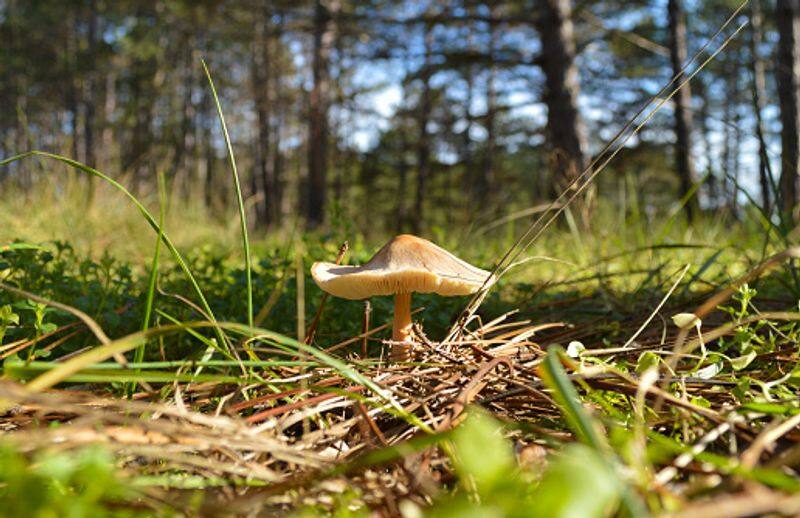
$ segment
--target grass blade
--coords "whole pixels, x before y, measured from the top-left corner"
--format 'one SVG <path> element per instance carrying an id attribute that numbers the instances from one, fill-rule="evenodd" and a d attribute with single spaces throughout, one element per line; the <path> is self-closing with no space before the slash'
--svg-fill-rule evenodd
<path id="1" fill-rule="evenodd" d="M 580 441 L 603 453 L 608 452 L 608 445 L 604 438 L 599 434 L 592 419 L 583 407 L 577 392 L 567 375 L 559 359 L 563 351 L 561 347 L 555 345 L 548 348 L 548 354 L 539 371 L 544 383 L 552 390 L 554 397 L 558 403 L 569 425 Z"/>
<path id="2" fill-rule="evenodd" d="M 157 281 L 161 242 L 163 237 L 163 230 L 166 208 L 166 192 L 165 179 L 163 174 L 159 172 L 158 177 L 159 201 L 160 199 L 158 237 L 156 242 L 154 254 L 151 265 L 151 269 L 148 281 L 148 288 L 145 309 L 145 314 L 143 318 L 142 330 L 145 331 L 149 328 L 150 320 L 152 313 Z M 144 354 L 144 348 L 137 350 L 136 362 L 141 362 Z"/>
<path id="3" fill-rule="evenodd" d="M 240 220 L 242 239 L 242 244 L 244 252 L 247 289 L 247 322 L 250 327 L 254 326 L 253 296 L 252 281 L 252 269 L 249 239 L 247 227 L 246 214 L 238 172 L 233 149 L 224 116 L 217 92 L 209 70 L 205 61 L 201 59 L 202 66 L 209 84 L 220 120 L 222 131 L 225 141 L 232 172 L 232 177 L 236 192 Z M 250 352 L 251 356 L 254 354 Z"/>
<path id="4" fill-rule="evenodd" d="M 166 208 L 166 192 L 165 179 L 163 173 L 158 173 L 158 179 L 159 201 L 160 205 L 159 210 L 159 224 L 158 235 L 155 246 L 148 283 L 148 289 L 146 297 L 145 310 L 142 326 L 142 330 L 145 331 L 149 328 L 155 295 L 158 273 L 158 269 L 160 254 L 161 242 L 163 238 L 163 230 Z M 141 363 L 144 359 L 146 343 L 136 349 L 134 356 L 134 363 Z M 129 393 L 133 391 L 133 386 L 129 386 Z"/>
<path id="5" fill-rule="evenodd" d="M 561 347 L 556 345 L 549 347 L 547 356 L 540 368 L 540 373 L 544 383 L 552 390 L 553 394 L 570 426 L 580 441 L 594 449 L 602 456 L 612 462 L 616 468 L 619 464 L 605 438 L 599 432 L 592 418 L 582 406 L 577 391 L 567 375 L 560 361 L 563 351 Z M 621 493 L 622 503 L 628 513 L 632 516 L 647 516 L 646 507 L 637 494 L 630 488 L 626 486 Z M 618 476 L 622 476 L 617 469 Z"/>
<path id="6" fill-rule="evenodd" d="M 49 250 L 45 247 L 38 245 L 19 242 L 9 243 L 11 244 L 0 245 L 0 253 L 11 251 L 22 250 L 30 250 L 47 251 Z"/>
<path id="7" fill-rule="evenodd" d="M 213 323 L 217 321 L 203 292 L 188 265 L 167 234 L 161 228 L 152 215 L 136 197 L 124 186 L 103 173 L 86 165 L 64 156 L 43 151 L 34 150 L 10 157 L 0 162 L 0 167 L 34 156 L 49 158 L 63 163 L 73 168 L 104 180 L 121 192 L 129 199 L 140 212 L 150 226 L 157 232 L 161 232 L 162 241 L 186 276 L 199 299 L 203 308 Z M 217 326 L 215 331 L 220 341 L 228 347 L 228 341 L 221 329 Z"/>

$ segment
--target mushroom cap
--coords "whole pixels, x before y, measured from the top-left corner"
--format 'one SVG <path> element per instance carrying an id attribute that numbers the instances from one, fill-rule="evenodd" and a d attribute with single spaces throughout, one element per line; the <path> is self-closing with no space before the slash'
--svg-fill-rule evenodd
<path id="1" fill-rule="evenodd" d="M 369 298 L 373 296 L 415 292 L 434 293 L 445 296 L 469 295 L 478 291 L 491 276 L 490 272 L 474 267 L 431 242 L 415 236 L 406 234 L 397 236 L 384 245 L 367 263 L 361 266 L 342 266 L 327 262 L 315 262 L 311 269 L 312 277 L 321 289 L 335 296 L 352 300 Z"/>

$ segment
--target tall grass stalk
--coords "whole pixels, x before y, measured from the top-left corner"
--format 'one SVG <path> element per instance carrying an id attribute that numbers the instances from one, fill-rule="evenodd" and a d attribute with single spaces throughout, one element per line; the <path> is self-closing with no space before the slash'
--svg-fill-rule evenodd
<path id="1" fill-rule="evenodd" d="M 302 248 L 299 244 L 296 249 L 295 260 L 296 300 L 296 315 L 297 341 L 304 342 L 306 337 L 305 334 L 306 330 L 305 317 L 305 273 Z"/>
<path id="2" fill-rule="evenodd" d="M 159 210 L 159 228 L 148 281 L 148 289 L 146 297 L 145 310 L 142 325 L 142 331 L 147 331 L 149 327 L 153 308 L 158 275 L 158 270 L 165 217 L 167 203 L 166 194 L 165 178 L 163 172 L 158 172 Z M 134 359 L 134 363 L 140 364 L 144 359 L 146 343 L 144 343 L 135 350 Z M 139 371 L 137 368 L 137 375 Z"/>
<path id="3" fill-rule="evenodd" d="M 201 60 L 202 66 L 209 84 L 214 100 L 220 121 L 230 163 L 237 198 L 242 238 L 242 244 L 244 252 L 247 289 L 247 321 L 250 328 L 254 327 L 253 295 L 252 282 L 252 267 L 248 232 L 247 227 L 246 214 L 235 156 L 222 109 L 213 80 L 205 60 Z M 252 351 L 247 351 L 252 356 Z"/>
<path id="4" fill-rule="evenodd" d="M 0 161 L 0 167 L 4 166 L 29 157 L 43 157 L 53 159 L 80 171 L 102 179 L 124 194 L 134 205 L 152 228 L 161 235 L 162 241 L 180 268 L 185 274 L 200 302 L 202 307 L 212 324 L 216 324 L 216 318 L 200 286 L 185 260 L 167 234 L 156 221 L 154 217 L 140 201 L 124 186 L 103 173 L 93 168 L 69 158 L 57 154 L 36 150 L 32 150 Z M 222 344 L 229 347 L 229 342 L 221 327 L 214 325 L 214 330 Z"/>

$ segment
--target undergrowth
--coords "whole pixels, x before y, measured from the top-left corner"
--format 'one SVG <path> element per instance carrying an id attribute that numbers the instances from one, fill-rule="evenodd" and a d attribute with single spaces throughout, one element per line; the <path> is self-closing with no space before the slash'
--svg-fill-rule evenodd
<path id="1" fill-rule="evenodd" d="M 619 508 L 673 510 L 710 491 L 690 487 L 682 494 L 631 496 L 631 488 L 652 483 L 656 466 L 683 454 L 708 433 L 700 416 L 673 410 L 670 418 L 654 407 L 638 408 L 633 395 L 605 382 L 593 386 L 591 371 L 609 369 L 641 380 L 655 369 L 677 377 L 666 389 L 697 409 L 728 409 L 729 415 L 759 423 L 800 415 L 796 363 L 798 334 L 796 281 L 791 263 L 741 285 L 707 319 L 693 320 L 687 314 L 709 296 L 751 269 L 780 246 L 755 237 L 756 217 L 722 229 L 711 224 L 703 233 L 676 224 L 659 244 L 642 245 L 643 228 L 631 228 L 611 241 L 602 230 L 576 235 L 567 225 L 540 246 L 549 255 L 536 257 L 500 282 L 478 311 L 484 322 L 510 311 L 524 321 L 562 323 L 565 327 L 539 335 L 538 348 L 563 347 L 562 357 L 577 378 L 579 392 L 559 396 L 559 373 L 540 373 L 555 395 L 562 414 L 502 423 L 475 408 L 455 433 L 436 439 L 452 462 L 455 477 L 422 506 L 413 499 L 403 500 L 397 509 L 410 517 L 426 512 L 440 516 L 462 516 L 468 511 L 482 515 L 603 515 Z M 20 452 L 8 444 L 2 449 L 3 475 L 0 497 L 12 507 L 22 493 L 42 503 L 43 512 L 119 515 L 178 512 L 148 490 L 181 491 L 180 506 L 202 505 L 208 498 L 191 490 L 238 482 L 186 477 L 177 471 L 166 478 L 137 470 L 99 450 L 79 448 L 52 456 L 35 448 Z M 6 240 L 0 249 L 0 281 L 53 301 L 65 303 L 90 315 L 112 340 L 140 331 L 149 291 L 149 269 L 108 252 L 93 258 L 63 241 Z M 153 336 L 138 363 L 116 370 L 112 364 L 89 365 L 68 379 L 67 388 L 125 398 L 131 382 L 156 384 L 161 401 L 175 397 L 182 381 L 228 385 L 270 386 L 268 371 L 283 365 L 269 348 L 258 348 L 243 377 L 240 362 L 207 355 L 215 333 L 209 328 Z M 334 232 L 256 241 L 254 248 L 253 297 L 259 326 L 290 337 L 298 330 L 298 301 L 311 316 L 323 297 L 306 272 L 314 260 L 331 260 L 344 236 Z M 4 361 L 4 377 L 24 381 L 57 368 L 62 359 L 96 346 L 97 338 L 76 323 L 73 313 L 0 289 L 0 352 Z M 184 259 L 219 322 L 246 321 L 246 277 L 239 256 L 218 243 L 183 249 Z M 167 258 L 159 262 L 152 323 L 153 327 L 206 320 L 204 311 L 185 299 L 192 290 L 183 268 Z M 328 348 L 361 332 L 364 303 L 331 299 L 324 308 L 315 345 Z M 694 455 L 714 472 L 742 477 L 793 493 L 800 485 L 794 475 L 769 468 L 745 469 L 722 450 L 710 448 Z M 425 309 L 417 316 L 430 340 L 440 341 L 465 304 L 465 299 L 418 295 L 414 304 Z M 299 514 L 335 511 L 341 516 L 366 513 L 364 490 L 355 484 L 309 505 L 295 502 Z M 731 329 L 687 353 L 681 363 L 672 362 L 670 343 L 680 326 L 690 335 L 727 326 Z M 336 353 L 357 362 L 382 357 L 387 331 L 370 337 L 366 359 L 359 339 Z M 347 235 L 351 246 L 345 261 L 359 264 L 369 257 L 378 239 Z M 391 319 L 391 300 L 378 297 L 371 301 L 373 328 Z M 491 268 L 491 250 L 504 246 L 498 241 L 463 254 L 474 263 Z M 571 430 L 580 443 L 564 447 L 562 430 Z M 604 430 L 597 443 L 581 435 L 593 427 Z M 643 332 L 634 343 L 627 340 L 644 320 Z M 642 434 L 647 434 L 646 451 L 638 452 Z M 192 374 L 187 366 L 203 366 L 204 374 Z M 221 404 L 220 393 L 206 403 Z M 634 471 L 622 476 L 616 465 Z M 650 423 L 648 432 L 639 428 L 642 421 Z M 298 273 L 305 288 L 298 292 Z"/>

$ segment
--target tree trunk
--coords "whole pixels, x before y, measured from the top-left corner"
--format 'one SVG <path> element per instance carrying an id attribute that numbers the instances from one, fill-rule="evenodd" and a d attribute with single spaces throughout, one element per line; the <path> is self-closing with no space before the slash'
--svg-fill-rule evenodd
<path id="1" fill-rule="evenodd" d="M 693 187 L 696 181 L 694 164 L 691 153 L 691 136 L 692 126 L 691 103 L 691 92 L 688 83 L 677 92 L 674 98 L 674 102 L 676 145 L 675 150 L 676 166 L 680 184 L 680 194 L 682 198 L 686 197 Z M 687 59 L 687 41 L 685 16 L 682 0 L 668 0 L 668 10 L 670 41 L 670 52 L 673 74 L 678 75 Z M 694 220 L 699 210 L 696 193 L 686 203 L 686 214 L 690 222 Z"/>
<path id="2" fill-rule="evenodd" d="M 80 107 L 79 100 L 80 82 L 77 64 L 77 55 L 79 46 L 76 40 L 80 33 L 76 14 L 71 12 L 70 17 L 72 19 L 70 24 L 71 28 L 66 37 L 65 51 L 67 64 L 68 83 L 68 87 L 65 93 L 66 99 L 67 109 L 69 113 L 71 143 L 70 148 L 71 158 L 77 161 L 82 161 L 80 154 L 81 149 L 79 136 L 80 130 L 80 118 L 79 113 Z"/>
<path id="3" fill-rule="evenodd" d="M 90 70 L 86 71 L 86 83 L 83 98 L 84 115 L 83 124 L 84 163 L 94 168 L 98 168 L 95 143 L 96 105 L 99 97 L 98 92 L 98 71 L 95 66 L 91 65 Z M 97 59 L 98 29 L 99 18 L 97 0 L 90 0 L 88 7 L 87 50 L 88 60 L 93 63 Z M 87 181 L 87 201 L 89 205 L 93 204 L 96 180 L 94 176 L 88 176 Z"/>
<path id="4" fill-rule="evenodd" d="M 738 71 L 739 54 L 733 50 L 724 57 L 722 63 L 722 76 L 725 86 L 724 94 L 723 117 L 722 121 L 724 125 L 721 161 L 724 173 L 724 183 L 725 205 L 735 217 L 738 210 L 738 193 L 740 141 L 738 106 L 739 102 Z"/>
<path id="5" fill-rule="evenodd" d="M 765 214 L 770 214 L 771 210 L 771 173 L 762 115 L 765 108 L 766 92 L 765 66 L 760 54 L 760 49 L 763 39 L 763 21 L 761 9 L 761 0 L 752 0 L 750 5 L 751 13 L 751 37 L 749 41 L 750 45 L 752 82 L 751 89 L 753 109 L 755 116 L 755 131 L 759 144 L 759 179 L 762 198 L 762 209 Z"/>
<path id="6" fill-rule="evenodd" d="M 340 19 L 335 15 L 332 20 L 332 41 L 331 46 L 335 51 L 336 56 L 341 56 L 335 67 L 336 79 L 332 82 L 334 91 L 331 96 L 333 105 L 345 106 L 347 101 L 345 92 L 347 76 L 344 63 L 341 58 L 344 54 L 344 40 L 341 36 Z M 346 185 L 345 176 L 350 162 L 349 152 L 334 144 L 331 148 L 331 157 L 333 178 L 332 187 L 334 202 L 339 211 L 343 206 L 343 196 Z M 343 110 L 338 110 L 338 119 L 332 123 L 338 128 L 353 128 L 352 120 L 348 120 Z"/>
<path id="7" fill-rule="evenodd" d="M 114 128 L 112 121 L 117 102 L 116 79 L 115 72 L 112 70 L 106 73 L 104 84 L 104 98 L 101 125 L 102 129 L 100 138 L 101 142 L 99 163 L 101 170 L 105 171 L 109 168 L 114 140 Z"/>
<path id="8" fill-rule="evenodd" d="M 782 168 L 780 182 L 781 205 L 786 216 L 794 220 L 794 214 L 798 199 L 798 176 L 800 172 L 800 98 L 799 100 L 800 74 L 800 0 L 778 0 L 776 7 L 776 16 L 779 35 L 777 78 L 781 121 L 782 125 L 781 136 L 782 151 L 781 156 Z"/>
<path id="9" fill-rule="evenodd" d="M 491 198 L 491 193 L 494 187 L 494 157 L 496 150 L 496 85 L 495 87 L 496 71 L 494 65 L 490 65 L 489 74 L 487 80 L 486 103 L 486 115 L 485 119 L 486 141 L 481 163 L 478 185 L 478 199 L 479 203 L 484 204 Z"/>
<path id="10" fill-rule="evenodd" d="M 189 37 L 180 52 L 180 59 L 176 59 L 176 64 L 179 68 L 179 74 L 181 78 L 180 101 L 180 123 L 176 129 L 173 146 L 172 175 L 173 181 L 184 195 L 189 196 L 190 176 L 187 157 L 191 157 L 192 152 L 191 147 L 193 145 L 191 137 L 193 133 L 192 126 L 194 118 L 193 114 L 192 93 L 194 80 L 192 52 L 195 47 L 194 38 Z"/>
<path id="11" fill-rule="evenodd" d="M 97 72 L 93 67 L 87 74 L 86 92 L 83 100 L 84 104 L 84 159 L 86 164 L 92 167 L 97 167 L 95 152 L 94 133 L 95 118 L 97 97 Z M 96 59 L 98 38 L 98 23 L 97 0 L 91 0 L 89 4 L 87 42 L 87 52 L 90 60 Z"/>
<path id="12" fill-rule="evenodd" d="M 200 119 L 200 134 L 199 147 L 204 153 L 203 162 L 204 166 L 203 175 L 204 187 L 203 192 L 205 205 L 207 209 L 212 210 L 217 206 L 218 195 L 215 191 L 215 153 L 213 147 L 212 129 L 213 122 L 212 99 L 207 87 L 203 92 L 198 110 Z"/>
<path id="13" fill-rule="evenodd" d="M 460 160 L 463 170 L 463 178 L 465 183 L 469 188 L 473 199 L 477 202 L 479 198 L 478 187 L 479 182 L 473 156 L 473 144 L 471 136 L 473 124 L 472 106 L 474 102 L 474 97 L 476 70 L 477 66 L 470 64 L 464 72 L 466 85 L 465 92 L 465 99 L 463 105 L 463 116 L 465 123 L 464 128 L 460 136 Z"/>
<path id="14" fill-rule="evenodd" d="M 580 175 L 586 166 L 585 149 L 586 151 L 585 137 L 578 108 L 579 89 L 578 72 L 574 62 L 575 56 L 575 45 L 573 31 L 571 0 L 542 0 L 541 11 L 536 22 L 541 41 L 542 68 L 545 76 L 544 100 L 548 110 L 547 126 L 546 130 L 551 154 L 550 161 L 553 179 L 552 189 L 557 194 L 573 180 Z"/>
<path id="15" fill-rule="evenodd" d="M 403 130 L 400 145 L 399 154 L 398 152 L 399 160 L 397 165 L 398 171 L 398 191 L 396 201 L 395 233 L 399 234 L 404 233 L 408 219 L 406 199 L 407 197 L 408 172 L 409 166 L 407 158 L 408 145 L 405 134 L 405 130 Z"/>
<path id="16" fill-rule="evenodd" d="M 256 134 L 255 155 L 256 167 L 253 173 L 254 195 L 260 195 L 260 200 L 257 205 L 256 220 L 260 225 L 268 226 L 274 223 L 275 207 L 272 206 L 271 197 L 275 188 L 269 158 L 271 139 L 271 119 L 269 94 L 270 90 L 270 71 L 271 67 L 268 36 L 270 19 L 270 6 L 265 2 L 262 11 L 262 16 L 256 18 L 255 37 L 253 53 L 253 88 L 256 113 Z"/>
<path id="17" fill-rule="evenodd" d="M 728 114 L 726 117 L 729 121 L 728 129 L 730 130 L 729 136 L 730 140 L 728 144 L 729 148 L 727 170 L 730 186 L 729 200 L 732 213 L 736 216 L 738 215 L 738 209 L 740 181 L 740 167 L 741 133 L 740 129 L 741 118 L 738 109 L 740 98 L 739 92 L 737 64 L 738 56 L 731 55 L 730 71 L 731 75 L 727 82 L 727 96 L 728 98 L 726 110 Z"/>
<path id="18" fill-rule="evenodd" d="M 416 145 L 417 165 L 417 177 L 414 204 L 414 212 L 412 220 L 412 229 L 415 234 L 420 234 L 424 218 L 424 203 L 426 196 L 427 180 L 430 175 L 431 161 L 430 139 L 428 133 L 428 127 L 432 105 L 430 80 L 432 76 L 430 58 L 433 34 L 429 26 L 426 26 L 424 36 L 425 56 L 420 73 L 421 88 L 419 101 L 417 107 L 418 140 Z"/>
<path id="19" fill-rule="evenodd" d="M 706 183 L 708 188 L 707 196 L 712 207 L 716 206 L 718 200 L 719 182 L 715 170 L 714 165 L 717 161 L 714 156 L 713 149 L 711 142 L 711 131 L 708 123 L 711 111 L 710 101 L 707 86 L 703 81 L 701 77 L 696 84 L 696 92 L 701 104 L 698 115 L 699 125 L 699 131 L 702 143 L 705 168 Z"/>
<path id="20" fill-rule="evenodd" d="M 272 144 L 271 191 L 266 193 L 269 200 L 269 207 L 271 211 L 273 224 L 277 225 L 281 223 L 282 215 L 290 211 L 288 204 L 290 200 L 283 197 L 284 187 L 283 180 L 284 158 L 282 148 L 282 132 L 285 125 L 285 108 L 273 110 L 273 120 L 271 128 Z M 288 103 L 283 94 L 281 78 L 281 69 L 273 65 L 268 85 L 271 93 L 268 93 L 268 99 L 277 107 L 285 107 Z M 282 36 L 283 28 L 283 16 L 273 22 L 273 29 L 275 33 L 272 41 L 279 42 Z M 272 62 L 277 63 L 277 54 L 278 46 L 276 45 L 273 53 L 275 57 Z M 272 2 L 266 1 L 264 5 L 269 6 Z"/>
<path id="21" fill-rule="evenodd" d="M 306 215 L 308 227 L 314 228 L 323 222 L 325 213 L 328 141 L 328 124 L 329 54 L 332 35 L 330 29 L 330 13 L 320 0 L 315 0 L 313 36 L 312 75 L 313 83 L 310 98 L 308 155 L 308 177 Z"/>
<path id="22" fill-rule="evenodd" d="M 268 193 L 270 196 L 272 209 L 274 209 L 275 223 L 280 224 L 283 214 L 289 213 L 290 207 L 284 205 L 289 203 L 288 197 L 285 201 L 283 195 L 283 179 L 284 157 L 281 148 L 282 126 L 285 120 L 283 116 L 279 114 L 276 117 L 273 133 L 274 139 L 273 150 L 274 148 L 272 169 L 274 181 L 274 188 L 272 193 Z M 278 81 L 277 80 L 272 83 L 276 85 L 275 99 L 280 102 L 280 92 L 277 88 Z"/>
<path id="23" fill-rule="evenodd" d="M 14 125 L 12 150 L 11 154 L 24 152 L 29 150 L 29 144 L 26 139 L 28 131 L 26 117 L 28 106 L 28 96 L 27 75 L 17 69 L 17 73 L 11 74 L 11 84 L 15 94 L 14 103 Z M 21 41 L 24 37 L 20 30 L 20 24 L 18 20 L 20 8 L 18 2 L 12 1 L 7 3 L 5 15 L 11 22 L 8 33 L 9 37 L 8 44 Z M 0 174 L 4 177 L 16 177 L 20 185 L 27 191 L 31 181 L 27 165 L 25 160 L 0 168 Z"/>
<path id="24" fill-rule="evenodd" d="M 496 105 L 497 101 L 496 88 L 496 68 L 494 63 L 497 40 L 497 24 L 491 21 L 489 31 L 489 42 L 488 55 L 490 64 L 487 78 L 486 91 L 486 111 L 484 125 L 486 132 L 486 139 L 480 166 L 477 188 L 477 194 L 476 201 L 482 205 L 491 199 L 495 181 L 494 174 L 494 161 L 496 149 Z M 491 9 L 492 17 L 495 18 L 495 10 Z"/>

